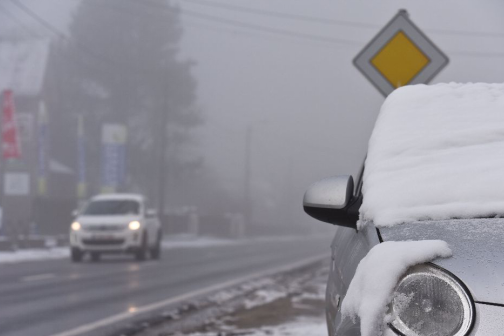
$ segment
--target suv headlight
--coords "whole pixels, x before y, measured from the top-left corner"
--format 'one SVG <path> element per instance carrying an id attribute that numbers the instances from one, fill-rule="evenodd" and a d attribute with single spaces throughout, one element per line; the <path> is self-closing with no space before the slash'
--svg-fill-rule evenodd
<path id="1" fill-rule="evenodd" d="M 462 336 L 468 334 L 472 327 L 475 314 L 474 303 L 466 287 L 450 273 L 432 264 L 422 264 L 413 267 L 401 279 L 396 287 L 392 301 L 389 306 L 392 321 L 389 325 L 398 335 L 413 336 L 433 335 L 446 336 Z"/>
<path id="2" fill-rule="evenodd" d="M 141 225 L 139 221 L 132 221 L 128 224 L 128 228 L 133 231 L 140 229 Z"/>
<path id="3" fill-rule="evenodd" d="M 80 223 L 76 221 L 74 221 L 71 225 L 71 229 L 74 231 L 79 231 L 82 227 Z"/>

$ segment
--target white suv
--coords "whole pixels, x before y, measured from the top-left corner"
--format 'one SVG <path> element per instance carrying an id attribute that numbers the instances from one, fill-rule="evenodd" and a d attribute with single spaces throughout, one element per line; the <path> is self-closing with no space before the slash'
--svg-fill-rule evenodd
<path id="1" fill-rule="evenodd" d="M 71 261 L 80 262 L 85 254 L 89 253 L 93 261 L 99 260 L 102 253 L 133 253 L 137 260 L 144 260 L 148 252 L 152 259 L 160 258 L 162 233 L 160 222 L 154 209 L 147 209 L 145 196 L 136 194 L 108 194 L 92 197 L 81 210 L 75 213 L 76 217 L 70 228 Z"/>

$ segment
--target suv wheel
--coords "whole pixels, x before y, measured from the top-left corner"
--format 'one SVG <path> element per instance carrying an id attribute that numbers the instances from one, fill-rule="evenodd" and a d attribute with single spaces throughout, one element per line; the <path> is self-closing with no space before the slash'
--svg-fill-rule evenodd
<path id="1" fill-rule="evenodd" d="M 79 250 L 81 249 L 75 248 L 71 248 L 71 261 L 74 262 L 78 262 L 82 261 L 83 253 Z"/>

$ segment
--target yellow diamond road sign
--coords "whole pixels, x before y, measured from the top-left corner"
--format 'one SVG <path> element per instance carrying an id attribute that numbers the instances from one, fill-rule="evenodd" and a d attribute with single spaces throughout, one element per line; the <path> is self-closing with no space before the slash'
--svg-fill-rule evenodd
<path id="1" fill-rule="evenodd" d="M 402 9 L 354 59 L 354 64 L 385 97 L 398 87 L 410 84 L 427 83 L 448 64 L 448 58 L 408 19 L 408 13 Z"/>

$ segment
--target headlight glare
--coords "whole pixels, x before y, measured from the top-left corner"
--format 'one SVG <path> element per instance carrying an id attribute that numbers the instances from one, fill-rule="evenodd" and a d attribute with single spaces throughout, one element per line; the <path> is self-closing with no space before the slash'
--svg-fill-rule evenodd
<path id="1" fill-rule="evenodd" d="M 81 228 L 81 224 L 78 222 L 76 221 L 71 224 L 71 229 L 74 231 L 79 231 Z"/>
<path id="2" fill-rule="evenodd" d="M 391 326 L 399 335 L 412 336 L 436 335 L 443 336 L 464 336 L 470 331 L 474 317 L 474 308 L 472 300 L 464 286 L 455 278 L 447 272 L 438 267 L 431 264 L 422 264 L 411 268 L 408 272 L 399 282 L 395 290 L 389 309 L 392 319 Z"/>
<path id="3" fill-rule="evenodd" d="M 134 231 L 139 229 L 141 226 L 140 222 L 138 221 L 131 221 L 128 225 L 128 227 L 129 229 Z"/>

